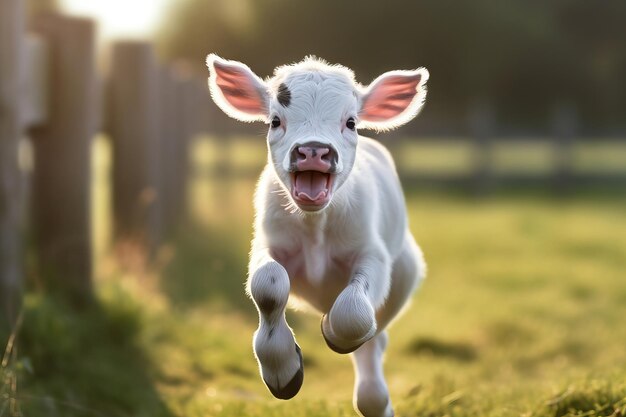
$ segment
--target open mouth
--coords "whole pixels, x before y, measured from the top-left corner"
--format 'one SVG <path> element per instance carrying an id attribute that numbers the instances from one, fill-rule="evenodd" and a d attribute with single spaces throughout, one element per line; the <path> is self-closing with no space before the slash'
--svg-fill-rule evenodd
<path id="1" fill-rule="evenodd" d="M 334 179 L 334 174 L 326 173 L 312 170 L 310 171 L 299 171 L 291 173 L 292 181 L 291 193 L 294 200 L 301 209 L 312 211 L 317 211 L 327 205 L 331 198 L 332 194 L 332 187 Z"/>

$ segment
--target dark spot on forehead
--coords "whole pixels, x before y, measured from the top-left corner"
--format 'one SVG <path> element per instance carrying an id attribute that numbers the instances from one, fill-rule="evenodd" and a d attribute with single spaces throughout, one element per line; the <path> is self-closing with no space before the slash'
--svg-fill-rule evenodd
<path id="1" fill-rule="evenodd" d="M 282 83 L 281 83 L 278 88 L 277 99 L 280 104 L 284 107 L 288 107 L 291 101 L 291 93 L 286 84 Z"/>

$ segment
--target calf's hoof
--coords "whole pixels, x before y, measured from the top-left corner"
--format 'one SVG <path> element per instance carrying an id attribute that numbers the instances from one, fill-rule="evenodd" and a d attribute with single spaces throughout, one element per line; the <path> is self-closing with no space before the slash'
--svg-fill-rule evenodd
<path id="1" fill-rule="evenodd" d="M 302 353 L 300 347 L 296 342 L 295 349 L 300 361 L 300 366 L 299 368 L 291 380 L 282 387 L 272 385 L 271 383 L 264 379 L 265 384 L 272 394 L 275 397 L 282 400 L 288 400 L 294 397 L 299 391 L 303 383 L 304 375 L 304 371 Z"/>
<path id="2" fill-rule="evenodd" d="M 330 349 L 340 354 L 348 354 L 355 351 L 374 336 L 376 331 L 375 326 L 373 330 L 362 338 L 356 341 L 340 341 L 334 334 L 327 315 L 323 315 L 321 323 L 321 331 L 327 345 Z"/>
<path id="3" fill-rule="evenodd" d="M 383 381 L 378 380 L 360 381 L 356 394 L 354 405 L 355 409 L 364 417 L 394 417 L 394 412 L 390 400 L 388 391 Z"/>

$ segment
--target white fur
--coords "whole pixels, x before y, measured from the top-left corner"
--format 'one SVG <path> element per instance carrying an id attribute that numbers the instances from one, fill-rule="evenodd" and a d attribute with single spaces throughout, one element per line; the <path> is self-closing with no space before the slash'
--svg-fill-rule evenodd
<path id="1" fill-rule="evenodd" d="M 408 229 L 404 198 L 391 156 L 383 146 L 345 127 L 347 118 L 353 117 L 364 127 L 388 129 L 409 121 L 417 114 L 424 100 L 428 72 L 424 69 L 408 72 L 414 76 L 418 71 L 421 77 L 413 98 L 404 110 L 390 120 L 367 121 L 358 119 L 362 103 L 381 80 L 390 75 L 405 74 L 398 71 L 384 74 L 366 88 L 356 83 L 352 71 L 342 66 L 331 66 L 320 60 L 307 58 L 302 63 L 277 68 L 273 77 L 264 82 L 268 107 L 264 119 L 269 121 L 278 116 L 282 127 L 268 130 L 268 162 L 258 182 L 254 201 L 256 216 L 249 267 L 247 290 L 259 308 L 260 327 L 255 334 L 254 348 L 264 380 L 276 390 L 287 385 L 301 365 L 293 346 L 295 341 L 283 315 L 288 296 L 296 297 L 324 315 L 322 326 L 327 341 L 342 351 L 363 344 L 353 355 L 357 376 L 354 401 L 358 412 L 367 417 L 393 416 L 382 371 L 382 362 L 386 341 L 385 328 L 402 310 L 425 273 L 423 257 Z M 332 201 L 316 213 L 305 211 L 296 205 L 290 194 L 289 156 L 294 147 L 310 140 L 332 145 L 336 149 L 339 157 Z M 226 101 L 215 82 L 213 62 L 220 58 L 210 55 L 208 62 L 211 75 L 209 82 L 214 100 L 230 115 L 241 120 L 249 120 L 251 116 L 240 112 Z M 276 91 L 283 82 L 291 92 L 291 104 L 286 107 L 277 102 Z M 221 60 L 247 70 L 242 64 Z M 273 305 L 272 311 L 264 311 L 264 306 Z M 253 80 L 261 80 L 250 71 Z"/>

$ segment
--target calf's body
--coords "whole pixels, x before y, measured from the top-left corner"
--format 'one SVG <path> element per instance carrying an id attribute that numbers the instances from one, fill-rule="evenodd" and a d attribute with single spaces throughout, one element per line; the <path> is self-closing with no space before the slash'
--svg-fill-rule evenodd
<path id="1" fill-rule="evenodd" d="M 380 77 L 366 89 L 355 83 L 349 70 L 310 59 L 294 66 L 279 68 L 271 80 L 262 81 L 242 64 L 210 56 L 208 61 L 211 72 L 210 86 L 214 99 L 229 114 L 243 120 L 262 117 L 271 124 L 268 136 L 268 162 L 258 182 L 255 197 L 255 226 L 250 257 L 247 290 L 258 308 L 260 325 L 254 336 L 254 349 L 263 380 L 274 396 L 287 400 L 299 392 L 304 376 L 302 353 L 285 318 L 285 309 L 291 296 L 322 314 L 321 332 L 329 347 L 339 353 L 351 353 L 357 376 L 354 393 L 355 409 L 365 417 L 390 417 L 393 413 L 382 369 L 383 354 L 387 343 L 386 328 L 407 303 L 425 272 L 423 257 L 409 230 L 403 194 L 391 156 L 381 144 L 356 134 L 356 125 L 378 128 L 389 128 L 407 121 L 416 114 L 423 101 L 428 73 L 422 69 L 411 72 L 391 72 Z"/>
<path id="2" fill-rule="evenodd" d="M 402 254 L 410 253 L 416 264 L 421 262 L 421 256 L 408 229 L 404 198 L 391 156 L 383 146 L 371 139 L 360 136 L 353 173 L 337 192 L 332 203 L 324 212 L 314 214 L 296 213 L 285 210 L 289 203 L 270 165 L 266 166 L 258 183 L 255 199 L 256 220 L 250 267 L 251 275 L 259 266 L 255 254 L 268 248 L 270 257 L 284 267 L 290 278 L 290 289 L 293 295 L 326 315 L 338 296 L 356 274 L 368 272 L 357 268 L 370 256 L 376 257 L 374 261 L 383 276 L 390 275 L 393 264 Z M 401 285 L 405 290 L 414 288 L 419 278 L 415 275 L 394 280 L 379 278 L 373 280 L 374 287 L 367 289 L 374 308 L 385 317 L 387 309 L 397 310 L 397 304 L 405 301 L 385 297 L 389 290 L 387 286 Z M 416 265 L 415 269 L 424 270 Z"/>

